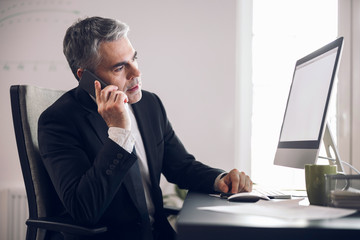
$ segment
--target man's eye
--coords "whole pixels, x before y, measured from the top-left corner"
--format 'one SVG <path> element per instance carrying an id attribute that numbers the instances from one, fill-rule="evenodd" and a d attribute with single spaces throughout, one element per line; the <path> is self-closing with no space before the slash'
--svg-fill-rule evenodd
<path id="1" fill-rule="evenodd" d="M 123 66 L 121 66 L 116 68 L 115 67 L 114 71 L 117 72 L 121 71 L 123 68 Z"/>

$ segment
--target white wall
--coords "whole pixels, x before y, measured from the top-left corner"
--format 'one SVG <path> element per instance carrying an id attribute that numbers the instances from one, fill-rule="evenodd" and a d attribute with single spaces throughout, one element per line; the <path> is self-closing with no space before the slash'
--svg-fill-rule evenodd
<path id="1" fill-rule="evenodd" d="M 22 177 L 19 165 L 10 109 L 9 89 L 12 84 L 29 84 L 58 89 L 69 89 L 76 86 L 76 82 L 67 66 L 62 50 L 62 39 L 67 28 L 79 17 L 96 15 L 119 19 L 128 23 L 131 29 L 129 37 L 139 54 L 139 63 L 145 89 L 155 92 L 162 98 L 173 126 L 188 150 L 205 163 L 228 170 L 235 166 L 235 135 L 234 130 L 235 90 L 236 0 L 168 0 L 146 1 L 134 0 L 130 1 L 108 0 L 97 1 L 77 0 L 60 1 L 46 0 L 42 1 L 32 0 L 0 0 L 0 89 L 1 93 L 0 156 L 0 188 L 22 185 Z"/>
<path id="2" fill-rule="evenodd" d="M 338 90 L 338 110 L 337 114 L 338 128 L 338 146 L 340 154 L 342 160 L 347 162 L 354 166 L 356 169 L 360 170 L 360 148 L 358 147 L 360 143 L 360 111 L 359 107 L 360 99 L 360 71 L 359 67 L 360 63 L 360 29 L 360 2 L 356 0 L 343 0 L 339 2 L 339 35 L 344 37 L 344 45 L 341 62 L 338 75 L 339 79 Z M 351 168 L 345 167 L 345 173 L 357 174 L 349 169 Z"/>

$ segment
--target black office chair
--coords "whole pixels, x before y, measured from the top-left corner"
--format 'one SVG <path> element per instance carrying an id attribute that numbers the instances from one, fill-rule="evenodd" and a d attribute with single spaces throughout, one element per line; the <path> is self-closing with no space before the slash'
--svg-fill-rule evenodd
<path id="1" fill-rule="evenodd" d="M 81 236 L 91 236 L 108 231 L 106 227 L 102 227 L 90 228 L 77 225 L 70 219 L 55 217 L 64 210 L 43 164 L 39 153 L 37 137 L 37 124 L 40 114 L 50 105 L 64 93 L 63 91 L 53 90 L 24 85 L 15 85 L 10 88 L 11 103 L 14 127 L 18 151 L 28 200 L 29 218 L 26 222 L 27 226 L 26 240 L 44 240 L 47 231 L 52 231 L 71 234 Z"/>
<path id="2" fill-rule="evenodd" d="M 37 127 L 38 119 L 41 113 L 64 93 L 64 91 L 54 90 L 25 85 L 15 85 L 10 87 L 11 104 L 15 134 L 22 171 L 28 200 L 29 214 L 29 219 L 25 222 L 28 226 L 26 240 L 41 240 L 45 239 L 46 231 L 52 231 L 82 236 L 91 236 L 108 231 L 106 227 L 89 228 L 77 225 L 70 219 L 55 217 L 61 214 L 64 210 L 45 168 L 42 162 L 38 147 L 37 134 Z M 164 206 L 165 214 L 169 216 L 178 214 L 180 209 L 176 207 Z"/>

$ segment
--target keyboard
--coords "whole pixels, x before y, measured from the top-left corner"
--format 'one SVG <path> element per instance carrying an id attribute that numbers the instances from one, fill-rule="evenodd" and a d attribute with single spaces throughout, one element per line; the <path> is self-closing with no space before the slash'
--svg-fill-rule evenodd
<path id="1" fill-rule="evenodd" d="M 267 196 L 271 199 L 290 199 L 293 197 L 306 197 L 306 191 L 283 191 L 275 189 L 263 187 L 264 186 L 254 185 L 253 188 L 253 192 L 254 192 Z"/>
<path id="2" fill-rule="evenodd" d="M 289 190 L 283 191 L 271 188 L 261 186 L 257 185 L 253 185 L 253 189 L 252 192 L 269 197 L 271 199 L 290 199 L 293 197 L 306 197 L 307 195 L 305 190 Z M 221 193 L 220 196 L 221 198 L 225 198 L 226 199 L 230 196 L 234 194 L 230 193 Z"/>
<path id="3" fill-rule="evenodd" d="M 252 192 L 258 193 L 258 194 L 267 196 L 271 199 L 291 199 L 292 196 L 291 195 L 278 190 L 270 189 L 257 188 L 252 190 L 254 191 Z"/>

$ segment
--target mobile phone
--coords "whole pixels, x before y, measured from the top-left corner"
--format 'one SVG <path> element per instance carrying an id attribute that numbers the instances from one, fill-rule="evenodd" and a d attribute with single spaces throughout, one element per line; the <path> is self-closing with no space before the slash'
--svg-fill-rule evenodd
<path id="1" fill-rule="evenodd" d="M 89 94 L 95 98 L 96 98 L 94 82 L 95 82 L 95 80 L 99 81 L 101 85 L 101 89 L 105 88 L 107 85 L 106 83 L 89 70 L 85 69 L 79 82 L 79 86 L 89 93 Z"/>

